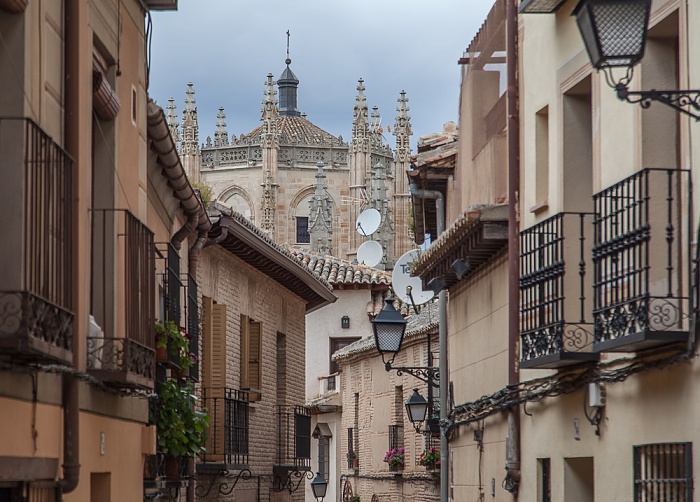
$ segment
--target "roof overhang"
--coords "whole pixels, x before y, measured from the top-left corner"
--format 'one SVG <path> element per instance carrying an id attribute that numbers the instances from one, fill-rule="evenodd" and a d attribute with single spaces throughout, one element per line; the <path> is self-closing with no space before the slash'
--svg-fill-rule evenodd
<path id="1" fill-rule="evenodd" d="M 264 237 L 261 231 L 255 227 L 241 215 L 234 213 L 230 215 L 222 215 L 209 233 L 210 243 L 216 243 L 237 257 L 258 270 L 301 298 L 306 302 L 306 312 L 310 313 L 337 300 L 330 285 L 316 277 L 296 261 L 290 253 L 286 253 L 268 238 Z"/>
<path id="2" fill-rule="evenodd" d="M 459 217 L 448 230 L 441 235 L 421 257 L 412 270 L 412 275 L 421 277 L 424 289 L 428 289 L 428 282 L 435 277 L 440 278 L 448 288 L 458 282 L 455 271 L 450 267 L 454 261 L 460 259 L 469 261 L 470 269 L 465 277 L 468 277 L 484 265 L 490 262 L 507 248 L 508 236 L 508 206 L 504 205 L 497 206 L 485 206 L 468 210 Z"/>

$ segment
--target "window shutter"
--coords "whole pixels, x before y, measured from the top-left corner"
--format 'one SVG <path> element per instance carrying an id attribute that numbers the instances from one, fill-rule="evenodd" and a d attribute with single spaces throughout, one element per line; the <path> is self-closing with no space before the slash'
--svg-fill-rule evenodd
<path id="1" fill-rule="evenodd" d="M 210 387 L 226 387 L 226 317 L 227 309 L 225 304 L 214 304 L 212 307 L 212 333 L 211 340 L 212 344 L 211 355 L 211 374 Z"/>
<path id="2" fill-rule="evenodd" d="M 241 315 L 240 318 L 241 342 L 241 354 L 240 358 L 241 364 L 241 388 L 246 389 L 250 388 L 249 367 L 249 346 L 249 318 L 245 315 Z"/>
<path id="3" fill-rule="evenodd" d="M 251 321 L 249 325 L 249 387 L 255 389 L 261 389 L 262 383 L 262 363 L 261 359 L 262 333 L 262 326 L 260 322 L 255 322 Z"/>

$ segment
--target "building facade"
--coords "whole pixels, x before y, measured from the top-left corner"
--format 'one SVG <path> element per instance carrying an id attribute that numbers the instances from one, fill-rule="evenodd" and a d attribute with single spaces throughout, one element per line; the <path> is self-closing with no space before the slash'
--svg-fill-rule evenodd
<path id="1" fill-rule="evenodd" d="M 266 232 L 278 243 L 295 245 L 317 252 L 353 261 L 360 244 L 370 239 L 380 242 L 384 254 L 378 268 L 391 269 L 394 259 L 410 249 L 411 241 L 408 219 L 408 190 L 404 173 L 408 167 L 411 132 L 408 101 L 404 92 L 400 93 L 393 133 L 396 137 L 396 155 L 384 140 L 378 108 L 368 109 L 363 80 L 358 82 L 350 142 L 326 132 L 307 119 L 307 115 L 299 110 L 297 99 L 298 79 L 291 69 L 291 60 L 287 58 L 285 70 L 276 82 L 271 73 L 267 77 L 261 114 L 262 125 L 239 137 L 228 133 L 224 109 L 220 108 L 217 117 L 217 130 L 201 142 L 194 86 L 189 84 L 180 123 L 177 118 L 176 107 L 172 97 L 167 108 L 171 130 L 179 145 L 179 152 L 190 177 L 211 187 L 215 199 L 242 214 Z M 377 209 L 382 216 L 380 228 L 369 237 L 355 231 L 355 223 L 360 213 L 367 208 Z"/>
<path id="2" fill-rule="evenodd" d="M 298 248 L 291 248 L 292 255 L 304 266 L 331 284 L 338 301 L 307 316 L 306 335 L 306 402 L 312 413 L 312 463 L 329 483 L 325 501 L 334 502 L 342 500 L 340 479 L 347 462 L 347 442 L 343 442 L 341 427 L 343 404 L 341 394 L 343 373 L 338 363 L 332 360 L 333 353 L 359 340 L 371 330 L 370 320 L 382 303 L 382 299 L 390 287 L 391 277 L 389 273 L 378 269 L 356 264 L 327 255 L 321 255 Z M 307 485 L 306 500 L 314 500 L 311 490 Z"/>
<path id="3" fill-rule="evenodd" d="M 406 416 L 404 403 L 416 388 L 425 396 L 429 395 L 427 385 L 409 374 L 398 375 L 396 371 L 387 372 L 383 361 L 377 350 L 370 328 L 364 338 L 337 351 L 332 358 L 341 366 L 343 410 L 340 439 L 343 445 L 342 472 L 340 487 L 344 501 L 359 495 L 360 500 L 417 501 L 439 501 L 439 465 L 419 465 L 420 454 L 432 447 L 439 447 L 439 439 L 433 435 L 423 435 L 416 432 Z M 437 339 L 438 317 L 437 304 L 432 302 L 423 306 L 420 313 L 409 316 L 402 351 L 397 356 L 393 366 L 425 367 L 429 365 L 429 350 L 437 359 Z M 400 451 L 404 461 L 401 466 L 392 466 L 384 460 L 390 450 Z"/>
<path id="4" fill-rule="evenodd" d="M 699 380 L 696 342 L 697 310 L 697 277 L 693 276 L 697 220 L 697 197 L 690 188 L 698 181 L 698 122 L 657 101 L 646 108 L 620 100 L 606 82 L 606 71 L 593 68 L 572 12 L 577 2 L 556 2 L 541 15 L 522 8 L 521 102 L 522 146 L 520 301 L 521 329 L 521 381 L 539 380 L 550 396 L 527 406 L 528 415 L 522 415 L 522 497 L 531 500 L 695 500 L 693 479 L 697 479 L 697 407 L 686 397 L 695 393 Z M 691 28 L 700 22 L 700 6 L 694 2 L 652 2 L 644 56 L 634 69 L 629 90 L 700 88 L 700 75 L 695 63 L 700 55 L 700 40 Z M 626 70 L 620 67 L 609 76 L 616 81 Z M 532 385 L 522 384 L 524 394 L 533 394 Z M 556 262 L 556 275 L 545 273 Z"/>
<path id="5" fill-rule="evenodd" d="M 2 278 L 1 395 L 0 500 L 141 500 L 144 496 L 144 466 L 156 452 L 156 434 L 149 418 L 149 398 L 156 386 L 154 321 L 162 318 L 167 274 L 157 250 L 170 249 L 174 260 L 184 262 L 177 274 L 191 275 L 189 255 L 199 233 L 206 233 L 211 224 L 179 164 L 173 162 L 162 147 L 168 130 L 162 110 L 147 102 L 145 19 L 149 9 L 176 9 L 176 2 L 96 1 L 68 0 L 64 2 L 0 2 L 0 29 L 3 47 L 0 66 L 4 91 L 0 106 L 1 171 L 6 175 L 2 190 L 2 207 L 15 217 L 2 220 L 2 231 L 9 244 L 2 248 Z"/>

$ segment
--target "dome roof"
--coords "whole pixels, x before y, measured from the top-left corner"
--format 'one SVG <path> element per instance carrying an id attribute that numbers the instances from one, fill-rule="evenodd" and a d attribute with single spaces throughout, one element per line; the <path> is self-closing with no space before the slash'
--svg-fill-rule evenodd
<path id="1" fill-rule="evenodd" d="M 279 136 L 280 144 L 327 145 L 345 145 L 341 138 L 333 135 L 323 130 L 303 117 L 289 116 L 280 116 L 277 120 L 277 128 Z M 263 125 L 256 128 L 244 136 L 248 144 L 254 144 L 262 142 Z"/>

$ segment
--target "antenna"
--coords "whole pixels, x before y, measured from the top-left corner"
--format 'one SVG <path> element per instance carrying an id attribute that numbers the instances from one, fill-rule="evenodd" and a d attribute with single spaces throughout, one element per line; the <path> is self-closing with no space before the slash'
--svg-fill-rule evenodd
<path id="1" fill-rule="evenodd" d="M 378 210 L 371 208 L 362 212 L 358 217 L 356 221 L 356 228 L 357 232 L 366 237 L 376 232 L 380 225 L 381 221 L 381 215 Z"/>
<path id="2" fill-rule="evenodd" d="M 359 263 L 372 267 L 378 265 L 382 260 L 384 252 L 380 243 L 376 241 L 366 241 L 357 249 L 357 259 Z"/>
<path id="3" fill-rule="evenodd" d="M 432 290 L 423 290 L 421 278 L 411 276 L 411 269 L 413 264 L 419 257 L 419 250 L 411 250 L 404 254 L 397 260 L 392 273 L 392 286 L 397 297 L 405 303 L 416 305 L 422 305 L 430 300 L 435 296 Z"/>

